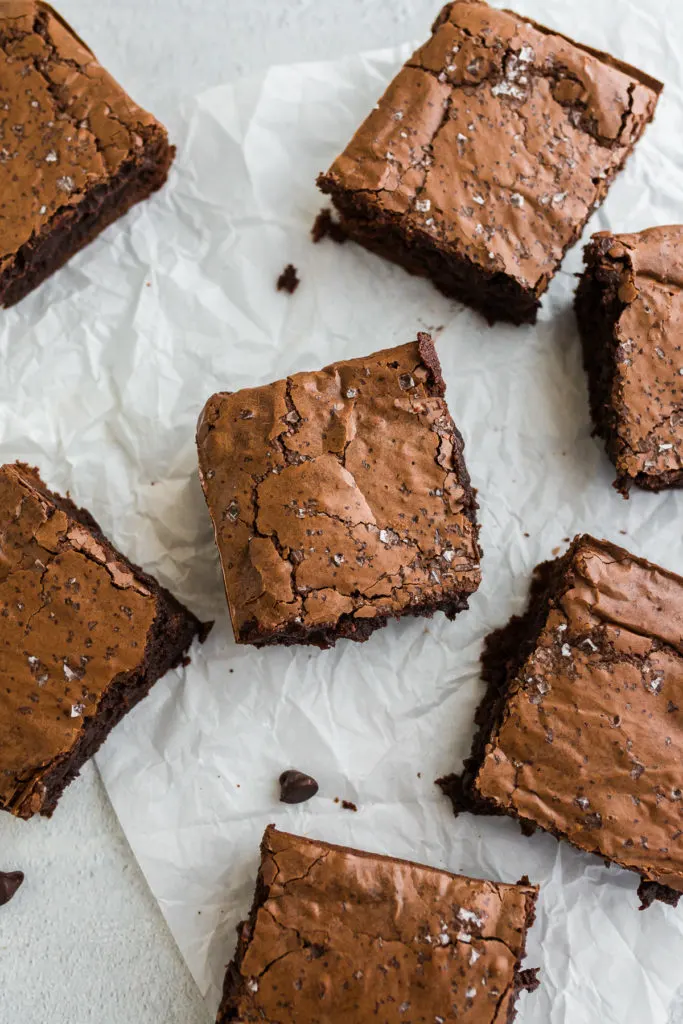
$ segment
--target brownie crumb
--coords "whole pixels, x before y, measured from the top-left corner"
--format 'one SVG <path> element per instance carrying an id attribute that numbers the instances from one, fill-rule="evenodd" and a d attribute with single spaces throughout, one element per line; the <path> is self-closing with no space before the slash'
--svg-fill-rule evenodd
<path id="1" fill-rule="evenodd" d="M 327 237 L 338 244 L 344 243 L 347 237 L 346 233 L 339 223 L 333 219 L 330 209 L 324 208 L 318 215 L 313 225 L 311 233 L 314 244 L 316 244 Z"/>
<path id="2" fill-rule="evenodd" d="M 279 778 L 280 788 L 280 801 L 289 804 L 297 804 L 307 801 L 316 795 L 319 789 L 318 783 L 313 777 L 294 769 L 283 771 Z"/>
<path id="3" fill-rule="evenodd" d="M 291 264 L 287 264 L 277 280 L 277 291 L 285 291 L 290 295 L 294 293 L 298 287 L 300 283 L 296 267 Z"/>
<path id="4" fill-rule="evenodd" d="M 349 810 L 354 812 L 358 811 L 357 805 L 352 802 L 347 800 L 343 800 L 341 805 L 343 809 Z"/>
<path id="5" fill-rule="evenodd" d="M 677 907 L 680 898 L 682 894 L 663 884 L 643 878 L 637 890 L 637 894 L 641 902 L 638 910 L 647 910 L 654 902 L 658 901 L 674 907 Z"/>
<path id="6" fill-rule="evenodd" d="M 14 872 L 0 872 L 0 906 L 4 905 L 10 901 L 16 893 L 24 881 L 24 873 L 19 870 Z"/>
<path id="7" fill-rule="evenodd" d="M 540 980 L 537 975 L 538 975 L 539 968 L 532 968 L 528 969 L 524 969 L 518 973 L 518 979 L 520 988 L 530 992 L 536 991 L 540 985 Z"/>
<path id="8" fill-rule="evenodd" d="M 191 659 L 189 656 L 185 656 L 182 660 L 180 665 L 184 668 L 188 667 L 191 663 Z"/>

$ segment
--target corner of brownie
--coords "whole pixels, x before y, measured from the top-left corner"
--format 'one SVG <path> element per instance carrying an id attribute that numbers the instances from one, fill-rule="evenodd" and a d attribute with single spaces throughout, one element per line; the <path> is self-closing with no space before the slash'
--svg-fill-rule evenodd
<path id="1" fill-rule="evenodd" d="M 200 476 L 215 532 L 236 641 L 258 645 L 305 643 L 327 648 L 341 638 L 362 641 L 391 617 L 431 614 L 439 609 L 451 618 L 465 607 L 480 580 L 476 500 L 464 460 L 462 438 L 454 424 L 444 398 L 445 385 L 431 336 L 422 332 L 415 342 L 363 358 L 335 363 L 317 372 L 304 372 L 263 387 L 213 395 L 204 409 L 198 429 Z"/>
<path id="2" fill-rule="evenodd" d="M 457 0 L 446 5 L 434 24 L 431 38 L 407 61 L 363 124 L 327 172 L 318 177 L 318 187 L 332 198 L 342 234 L 415 274 L 427 277 L 442 291 L 477 309 L 491 322 L 534 323 L 542 296 L 569 247 L 577 241 L 587 220 L 602 200 L 654 113 L 662 84 L 637 69 L 507 10 L 494 9 L 481 0 Z"/>
<path id="3" fill-rule="evenodd" d="M 90 50 L 57 13 L 43 0 L 9 0 L 0 6 L 0 93 L 4 109 L 10 111 L 13 131 L 5 133 L 0 161 L 0 188 L 3 209 L 0 230 L 0 306 L 8 307 L 19 301 L 132 206 L 163 185 L 175 153 L 163 125 L 135 104 L 98 62 Z"/>
<path id="4" fill-rule="evenodd" d="M 680 767 L 683 744 L 683 652 L 676 608 L 683 607 L 683 579 L 611 543 L 584 535 L 576 537 L 565 555 L 537 567 L 526 612 L 489 636 L 482 659 L 483 675 L 489 687 L 477 714 L 478 732 L 462 774 L 438 780 L 456 809 L 482 814 L 505 814 L 519 820 L 525 833 L 537 827 L 641 876 L 640 896 L 644 908 L 655 898 L 676 904 L 683 889 L 683 777 Z"/>
<path id="5" fill-rule="evenodd" d="M 26 819 L 37 813 L 51 815 L 64 789 L 78 774 L 83 764 L 95 753 L 111 730 L 167 670 L 180 664 L 194 637 L 205 637 L 207 628 L 149 575 L 130 562 L 109 543 L 90 514 L 46 488 L 37 470 L 19 463 L 0 468 L 0 683 L 0 808 Z"/>
<path id="6" fill-rule="evenodd" d="M 626 496 L 633 485 L 652 491 L 683 486 L 683 355 L 679 338 L 683 327 L 683 263 L 680 256 L 683 226 L 649 228 L 639 233 L 617 235 L 607 231 L 595 234 L 584 252 L 585 269 L 576 292 L 575 303 L 595 433 L 604 440 L 607 451 L 618 472 L 615 486 Z"/>

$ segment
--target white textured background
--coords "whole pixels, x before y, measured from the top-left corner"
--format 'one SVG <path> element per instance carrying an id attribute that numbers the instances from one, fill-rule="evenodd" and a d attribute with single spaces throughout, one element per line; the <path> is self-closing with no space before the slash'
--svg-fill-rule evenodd
<path id="1" fill-rule="evenodd" d="M 23 868 L 28 879 L 13 902 L 0 911 L 0 1024 L 207 1024 L 208 1016 L 119 828 L 93 767 L 68 791 L 53 821 L 15 822 L 6 814 L 0 821 L 0 869 Z M 60 10 L 135 98 L 174 128 L 179 102 L 194 93 L 274 63 L 327 58 L 425 36 L 440 0 L 61 0 Z M 615 51 L 636 61 L 638 51 L 625 53 L 619 16 L 638 5 L 653 19 L 663 19 L 679 0 L 596 0 L 596 6 L 609 12 L 615 23 Z M 568 5 L 566 22 L 559 27 L 590 43 L 591 24 L 577 24 Z M 510 3 L 523 13 L 526 3 Z"/>

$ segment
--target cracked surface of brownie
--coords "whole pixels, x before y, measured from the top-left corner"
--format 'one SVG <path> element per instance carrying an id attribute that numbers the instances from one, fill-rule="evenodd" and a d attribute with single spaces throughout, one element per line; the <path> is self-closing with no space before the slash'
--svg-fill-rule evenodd
<path id="1" fill-rule="evenodd" d="M 164 183 L 174 152 L 163 126 L 133 102 L 104 69 L 84 43 L 48 4 L 35 0 L 6 0 L 0 7 L 0 305 L 8 306 L 18 301 L 108 225 Z"/>
<path id="2" fill-rule="evenodd" d="M 683 886 L 683 579 L 608 542 L 579 535 L 564 556 L 537 568 L 527 611 L 488 638 L 482 662 L 489 689 L 476 717 L 480 730 L 462 775 L 439 780 L 457 810 L 510 814 L 527 829 L 538 826 L 582 849 L 642 875 L 640 893 L 644 907 L 654 899 L 676 904 Z"/>
<path id="3" fill-rule="evenodd" d="M 26 819 L 37 813 L 51 814 L 63 790 L 123 716 L 168 669 L 180 663 L 194 636 L 204 637 L 207 629 L 151 577 L 126 560 L 106 539 L 90 515 L 47 489 L 35 469 L 19 463 L 0 467 L 0 808 Z"/>
<path id="4" fill-rule="evenodd" d="M 239 927 L 237 956 L 228 968 L 218 1023 L 276 1021 L 280 1024 L 360 1024 L 375 1018 L 389 1024 L 466 1020 L 474 1024 L 509 1024 L 513 1019 L 520 989 L 537 987 L 536 970 L 521 970 L 527 932 L 533 923 L 538 889 L 525 882 L 509 885 L 477 880 L 424 866 L 305 839 L 270 828 L 266 830 L 261 849 L 261 865 L 251 917 Z"/>
<path id="5" fill-rule="evenodd" d="M 592 417 L 597 434 L 605 441 L 608 453 L 617 470 L 616 486 L 626 497 L 632 485 L 655 491 L 683 485 L 683 261 L 683 226 L 674 225 L 653 228 L 634 234 L 595 233 L 584 254 L 586 267 L 577 290 L 575 305 L 582 341 L 584 365 L 588 378 Z"/>
<path id="6" fill-rule="evenodd" d="M 409 59 L 342 154 L 317 181 L 322 190 L 331 195 L 346 235 L 415 272 L 430 277 L 440 289 L 479 309 L 490 320 L 534 321 L 542 295 L 568 249 L 578 238 L 587 219 L 604 198 L 613 179 L 653 115 L 662 84 L 637 70 L 508 11 L 496 10 L 477 0 L 459 0 L 444 7 L 429 41 Z"/>
<path id="7" fill-rule="evenodd" d="M 415 342 L 359 359 L 336 363 L 318 372 L 304 372 L 263 387 L 213 395 L 203 411 L 198 429 L 200 476 L 216 535 L 235 638 L 252 644 L 309 642 L 325 648 L 341 637 L 363 640 L 389 617 L 408 613 L 427 615 L 440 608 L 451 617 L 464 608 L 480 581 L 475 499 L 463 457 L 463 443 L 447 408 L 439 363 L 430 336 L 422 333 Z"/>

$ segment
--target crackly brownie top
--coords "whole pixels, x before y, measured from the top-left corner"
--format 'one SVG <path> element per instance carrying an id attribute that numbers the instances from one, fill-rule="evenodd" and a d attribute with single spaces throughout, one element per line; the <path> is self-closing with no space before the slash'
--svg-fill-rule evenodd
<path id="1" fill-rule="evenodd" d="M 0 467 L 0 806 L 26 815 L 40 811 L 44 795 L 41 779 L 59 757 L 69 753 L 82 735 L 85 720 L 96 714 L 100 699 L 117 675 L 135 670 L 145 659 L 146 639 L 156 615 L 157 599 L 105 540 L 54 502 L 34 469 L 18 464 Z"/>
<path id="2" fill-rule="evenodd" d="M 516 996 L 515 967 L 523 952 L 537 890 L 533 886 L 496 884 L 454 875 L 427 867 L 337 847 L 278 832 L 271 827 L 264 836 L 259 889 L 261 900 L 254 920 L 245 926 L 241 941 L 243 950 L 230 1020 L 312 1024 L 380 1019 L 388 1024 L 426 1024 L 458 1020 L 479 1024 L 507 1021 Z"/>
<path id="3" fill-rule="evenodd" d="M 318 372 L 304 372 L 266 386 L 212 396 L 203 411 L 198 431 L 201 480 L 214 524 L 236 637 L 249 639 L 281 630 L 333 628 L 342 616 L 365 618 L 398 613 L 412 604 L 437 603 L 452 593 L 472 593 L 479 584 L 479 558 L 473 496 L 462 457 L 462 444 L 446 405 L 437 357 L 428 335 L 420 335 L 419 341 L 362 358 L 334 364 Z"/>
<path id="4" fill-rule="evenodd" d="M 564 835 L 581 848 L 596 852 L 655 881 L 683 892 L 683 579 L 608 543 L 585 536 L 576 538 L 567 557 L 560 589 L 551 605 L 535 649 L 512 682 L 504 716 L 486 748 L 486 755 L 474 788 L 503 808 Z"/>
<path id="5" fill-rule="evenodd" d="M 58 209 L 77 204 L 88 189 L 110 178 L 128 158 L 140 150 L 149 128 L 160 127 L 153 117 L 134 104 L 69 27 L 46 3 L 28 0 L 6 0 L 0 6 L 0 273 L 10 261 L 17 249 L 45 227 Z"/>
<path id="6" fill-rule="evenodd" d="M 683 226 L 674 225 L 654 228 L 634 234 L 615 235 L 609 232 L 596 233 L 584 254 L 590 273 L 599 281 L 616 314 L 613 329 L 614 353 L 614 375 L 611 388 L 611 404 L 617 468 L 625 476 L 634 478 L 641 474 L 653 476 L 683 469 Z"/>
<path id="7" fill-rule="evenodd" d="M 479 0 L 459 0 L 444 7 L 429 41 L 409 60 L 323 181 L 323 187 L 353 190 L 372 199 L 374 207 L 403 219 L 405 229 L 468 258 L 488 271 L 502 271 L 539 295 L 595 205 L 602 200 L 610 181 L 653 114 L 661 84 L 598 51 L 592 51 L 508 11 L 495 10 Z"/>

